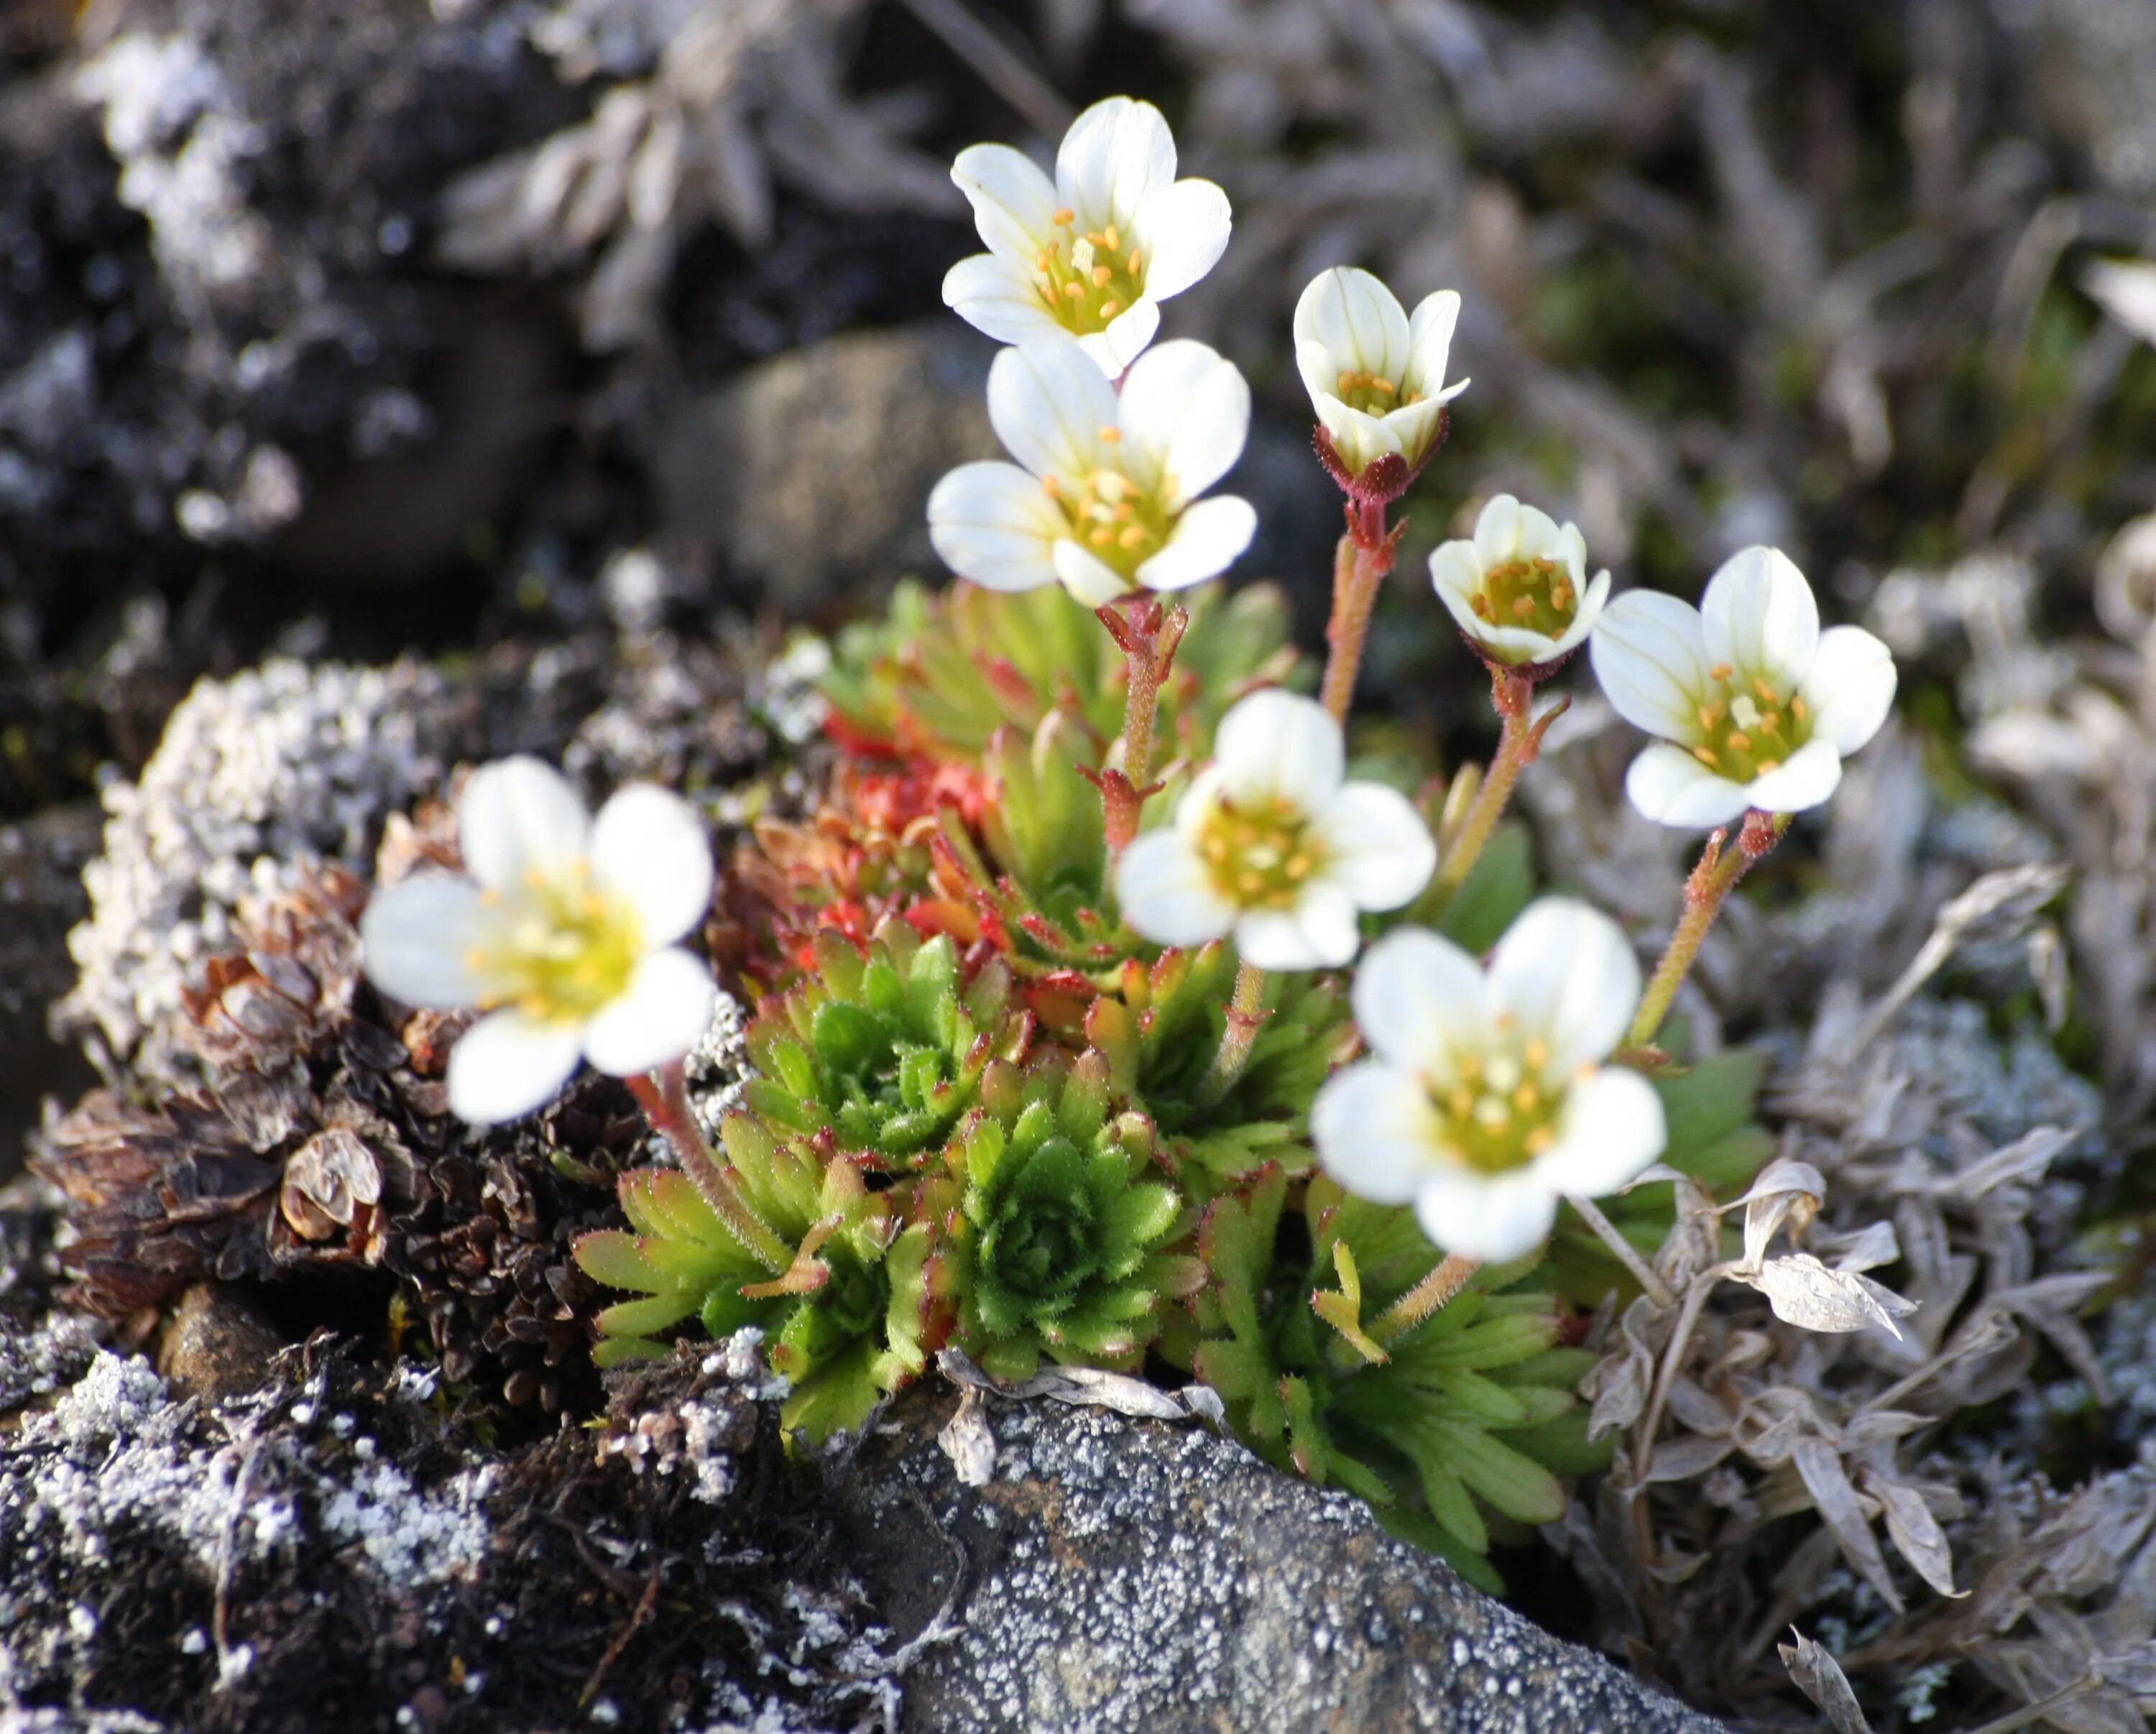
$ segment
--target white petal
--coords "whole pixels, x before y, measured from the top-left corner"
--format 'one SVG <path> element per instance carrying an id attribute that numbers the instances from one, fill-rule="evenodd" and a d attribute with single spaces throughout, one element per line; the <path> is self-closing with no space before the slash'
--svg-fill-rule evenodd
<path id="1" fill-rule="evenodd" d="M 1620 1042 L 1636 1011 L 1641 992 L 1640 972 L 1630 944 L 1614 919 L 1584 902 L 1564 897 L 1545 897 L 1534 902 L 1514 921 L 1496 946 L 1488 970 L 1491 1007 L 1501 1018 L 1509 1013 L 1525 1038 L 1540 1037 L 1549 1047 L 1548 1071 L 1556 1076 L 1605 1057 Z"/>
<path id="2" fill-rule="evenodd" d="M 1783 692 L 1794 690 L 1810 671 L 1820 637 L 1817 607 L 1810 587 L 1799 569 L 1779 550 L 1755 545 L 1732 556 L 1710 579 L 1701 603 L 1705 647 L 1710 664 L 1727 663 L 1747 676 L 1763 675 Z"/>
<path id="3" fill-rule="evenodd" d="M 1439 1084 L 1450 1080 L 1457 1055 L 1480 1053 L 1488 1044 L 1491 1025 L 1486 978 L 1473 958 L 1453 941 L 1425 929 L 1402 926 L 1374 941 L 1358 964 L 1350 1000 L 1366 1044 L 1391 1066 L 1421 1072 Z"/>
<path id="4" fill-rule="evenodd" d="M 619 1077 L 649 1072 L 683 1056 L 698 1042 L 709 1025 L 716 991 L 709 970 L 701 961 L 680 947 L 668 947 L 642 957 L 624 992 L 598 1011 L 584 1026 L 583 1052 L 594 1067 Z"/>
<path id="5" fill-rule="evenodd" d="M 560 772 L 535 758 L 521 755 L 483 766 L 469 777 L 458 803 L 459 844 L 467 867 L 482 888 L 505 892 L 525 886 L 534 874 L 548 880 L 558 877 L 583 859 L 591 822 L 580 796 Z"/>
<path id="6" fill-rule="evenodd" d="M 1414 309 L 1409 321 L 1409 361 L 1402 382 L 1404 390 L 1420 392 L 1427 398 L 1444 403 L 1466 387 L 1464 380 L 1450 390 L 1445 390 L 1445 372 L 1462 300 L 1455 290 L 1440 290 L 1424 298 Z"/>
<path id="7" fill-rule="evenodd" d="M 1378 420 L 1388 439 L 1411 464 L 1421 459 L 1436 435 L 1439 419 L 1444 410 L 1444 402 L 1430 398 L 1420 403 L 1391 411 Z"/>
<path id="8" fill-rule="evenodd" d="M 1052 561 L 1055 575 L 1077 599 L 1096 608 L 1128 593 L 1132 587 L 1117 572 L 1067 535 L 1053 544 Z"/>
<path id="9" fill-rule="evenodd" d="M 706 828 L 689 804 L 670 791 L 650 784 L 633 784 L 621 788 L 603 806 L 593 826 L 589 860 L 596 889 L 636 910 L 645 947 L 669 946 L 701 923 L 709 907 L 714 880 L 713 860 Z"/>
<path id="10" fill-rule="evenodd" d="M 1117 405 L 1115 392 L 1099 367 L 1075 341 L 1059 333 L 1002 351 L 991 365 L 987 400 L 992 424 L 1010 454 L 1036 476 L 1052 476 L 1076 488 L 1100 463 L 1100 429 L 1116 424 Z"/>
<path id="11" fill-rule="evenodd" d="M 449 1010 L 479 1003 L 490 994 L 489 980 L 470 963 L 474 953 L 485 948 L 497 919 L 477 885 L 463 878 L 439 873 L 404 880 L 374 895 L 360 922 L 365 973 L 382 993 L 410 1006 Z"/>
<path id="12" fill-rule="evenodd" d="M 1151 343 L 1159 326 L 1160 316 L 1158 300 L 1147 295 L 1112 319 L 1102 332 L 1088 335 L 1081 340 L 1081 346 L 1110 380 L 1119 378 Z"/>
<path id="13" fill-rule="evenodd" d="M 1367 372 L 1398 384 L 1406 369 L 1410 354 L 1408 316 L 1389 290 L 1373 274 L 1353 267 L 1336 267 L 1319 274 L 1299 298 L 1296 317 L 1296 336 L 1322 343 L 1339 371 Z"/>
<path id="14" fill-rule="evenodd" d="M 1136 569 L 1137 582 L 1148 589 L 1168 592 L 1199 583 L 1227 569 L 1248 546 L 1258 527 L 1255 510 L 1248 502 L 1236 496 L 1223 495 L 1199 500 L 1183 511 L 1167 543 Z"/>
<path id="15" fill-rule="evenodd" d="M 1633 762 L 1626 776 L 1626 793 L 1636 809 L 1645 818 L 1664 825 L 1703 829 L 1725 825 L 1738 818 L 1751 803 L 1747 787 L 1708 770 L 1685 750 L 1664 741 L 1651 742 Z M 1599 634 L 1592 643 L 1601 643 Z"/>
<path id="16" fill-rule="evenodd" d="M 1210 181 L 1187 177 L 1155 192 L 1135 214 L 1132 226 L 1141 249 L 1145 292 L 1150 300 L 1166 300 L 1181 292 L 1206 275 L 1224 252 L 1232 228 L 1229 203 L 1224 191 Z"/>
<path id="17" fill-rule="evenodd" d="M 963 150 L 953 162 L 951 177 L 973 207 L 978 233 L 992 252 L 1024 268 L 1029 275 L 1038 250 L 1054 232 L 1053 214 L 1056 206 L 1055 189 L 1045 173 L 1019 151 L 1000 144 L 981 144 Z"/>
<path id="18" fill-rule="evenodd" d="M 1120 392 L 1117 423 L 1122 432 L 1126 474 L 1162 496 L 1172 509 L 1204 492 L 1233 466 L 1243 450 L 1250 415 L 1250 392 L 1240 370 L 1208 346 L 1191 340 L 1175 340 L 1156 346 L 1131 366 Z"/>
<path id="19" fill-rule="evenodd" d="M 490 1013 L 459 1037 L 449 1056 L 446 1079 L 451 1112 L 470 1124 L 484 1126 L 516 1119 L 544 1106 L 557 1095 L 575 1070 L 581 1050 L 581 1030 L 574 1021 L 542 1021 L 513 1008 Z"/>
<path id="20" fill-rule="evenodd" d="M 1561 562 L 1565 558 L 1562 532 L 1555 521 L 1537 507 L 1524 503 L 1519 505 L 1517 557 L 1527 560 L 1545 559 Z"/>
<path id="21" fill-rule="evenodd" d="M 1605 1067 L 1568 1089 L 1557 1128 L 1557 1141 L 1532 1163 L 1533 1172 L 1553 1190 L 1570 1197 L 1600 1198 L 1629 1183 L 1664 1151 L 1666 1142 L 1666 1117 L 1660 1097 L 1645 1077 L 1625 1067 Z"/>
<path id="22" fill-rule="evenodd" d="M 1039 480 L 1012 464 L 977 461 L 959 466 L 941 479 L 929 497 L 927 510 L 932 544 L 952 572 L 991 589 L 1027 590 L 1055 582 L 1057 575 L 1052 556 L 1055 541 L 1069 532 L 1062 512 L 1045 494 Z"/>
<path id="23" fill-rule="evenodd" d="M 1701 731 L 1696 710 L 1707 685 L 1707 662 L 1700 614 L 1683 602 L 1654 592 L 1631 591 L 1609 603 L 1589 644 L 1595 678 L 1617 712 L 1639 728 L 1686 746 L 1697 743 Z"/>
<path id="24" fill-rule="evenodd" d="M 1278 798 L 1307 815 L 1322 813 L 1337 796 L 1344 775 L 1344 741 L 1339 726 L 1317 701 L 1278 688 L 1266 688 L 1239 700 L 1223 717 L 1215 736 L 1214 753 L 1223 791 L 1238 803 Z"/>
<path id="25" fill-rule="evenodd" d="M 1430 1240 L 1449 1253 L 1487 1263 L 1504 1263 L 1532 1251 L 1549 1234 L 1555 1218 L 1556 1196 L 1531 1168 L 1490 1176 L 1455 1167 L 1434 1172 L 1417 1194 L 1414 1205 L 1418 1222 Z"/>
<path id="26" fill-rule="evenodd" d="M 1416 1076 L 1374 1059 L 1354 1064 L 1333 1075 L 1319 1090 L 1308 1114 L 1311 1136 L 1319 1162 L 1348 1193 L 1376 1203 L 1399 1205 L 1412 1202 L 1440 1157 L 1436 1144 L 1437 1121 L 1425 1087 Z"/>
<path id="27" fill-rule="evenodd" d="M 1522 504 L 1511 494 L 1499 494 L 1486 502 L 1478 516 L 1473 538 L 1478 556 L 1486 571 L 1513 562 L 1520 554 L 1523 521 Z"/>
<path id="28" fill-rule="evenodd" d="M 1245 911 L 1236 921 L 1233 937 L 1240 958 L 1260 967 L 1274 971 L 1341 967 L 1353 960 L 1361 944 L 1355 902 L 1344 887 L 1325 882 L 1306 884 L 1294 906 L 1286 911 Z"/>
<path id="29" fill-rule="evenodd" d="M 1316 402 L 1319 418 L 1333 443 L 1337 453 L 1351 474 L 1358 475 L 1381 457 L 1399 451 L 1397 435 L 1383 419 L 1353 408 L 1329 395 Z"/>
<path id="30" fill-rule="evenodd" d="M 944 303 L 983 333 L 1003 343 L 1014 344 L 1060 333 L 1062 327 L 1043 304 L 1029 269 L 992 254 L 981 254 L 957 261 L 945 275 L 942 292 Z"/>
<path id="31" fill-rule="evenodd" d="M 1814 661 L 1799 690 L 1811 712 L 1811 737 L 1830 743 L 1837 752 L 1845 757 L 1864 746 L 1879 729 L 1891 709 L 1898 680 L 1891 653 L 1882 641 L 1861 628 L 1845 626 L 1830 628 L 1821 634 Z"/>
<path id="32" fill-rule="evenodd" d="M 1768 813 L 1794 813 L 1820 805 L 1832 796 L 1842 777 L 1841 762 L 1831 742 L 1815 739 L 1797 751 L 1775 770 L 1755 778 L 1745 789 L 1748 805 Z"/>
<path id="33" fill-rule="evenodd" d="M 1157 944 L 1188 947 L 1226 936 L 1233 927 L 1237 911 L 1216 890 L 1202 860 L 1180 829 L 1168 828 L 1146 833 L 1129 845 L 1116 871 L 1116 889 L 1124 921 L 1137 931 Z"/>
<path id="34" fill-rule="evenodd" d="M 1375 911 L 1398 909 L 1413 900 L 1428 883 L 1435 867 L 1436 847 L 1424 818 L 1406 796 L 1395 789 L 1374 782 L 1349 782 L 1317 822 L 1317 830 L 1332 856 L 1324 876 L 1344 886 L 1361 909 Z"/>
<path id="35" fill-rule="evenodd" d="M 1584 536 L 1576 524 L 1567 522 L 1560 530 L 1555 557 L 1560 558 L 1576 587 L 1585 581 L 1586 551 Z"/>
<path id="36" fill-rule="evenodd" d="M 1311 405 L 1322 421 L 1327 403 L 1339 411 L 1348 407 L 1339 401 L 1339 367 L 1325 344 L 1307 336 L 1296 339 L 1296 372 L 1302 376 L 1302 388 L 1311 394 Z"/>
<path id="37" fill-rule="evenodd" d="M 1598 624 L 1606 606 L 1611 586 L 1610 574 L 1605 570 L 1597 574 L 1581 596 L 1573 623 L 1557 640 L 1553 653 L 1564 654 L 1587 639 Z"/>
<path id="38" fill-rule="evenodd" d="M 1486 571 L 1474 541 L 1454 539 L 1441 545 L 1430 555 L 1429 564 L 1432 581 L 1441 597 L 1449 594 L 1464 606 L 1481 589 Z"/>
<path id="39" fill-rule="evenodd" d="M 1152 192 L 1167 188 L 1175 179 L 1177 156 L 1172 134 L 1162 113 L 1151 104 L 1118 95 L 1097 102 L 1080 114 L 1065 136 L 1057 155 L 1056 191 L 1062 203 L 1076 213 L 1079 231 L 1097 230 L 1111 223 L 1127 222 Z"/>

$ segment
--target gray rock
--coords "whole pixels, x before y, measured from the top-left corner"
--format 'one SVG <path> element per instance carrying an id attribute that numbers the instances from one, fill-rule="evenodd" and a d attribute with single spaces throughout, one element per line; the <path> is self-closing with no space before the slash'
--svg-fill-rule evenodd
<path id="1" fill-rule="evenodd" d="M 924 1643 L 906 1680 L 906 1729 L 946 1734 L 1293 1734 L 1351 1729 L 1484 1734 L 1540 1729 L 1633 1734 L 1712 1734 L 1720 1725 L 1647 1689 L 1593 1654 L 1551 1638 L 1414 1547 L 1387 1536 L 1360 1501 L 1281 1475 L 1234 1442 L 1203 1430 L 1047 1403 L 990 1403 L 1001 1468 L 987 1487 L 962 1488 L 932 1434 L 952 1407 L 948 1393 L 923 1393 L 900 1408 L 900 1425 L 857 1458 L 832 1488 L 886 1619 L 917 1638 L 950 1603 L 948 1641 Z"/>
<path id="2" fill-rule="evenodd" d="M 365 868 L 385 816 L 436 787 L 455 749 L 454 702 L 437 675 L 413 662 L 370 669 L 276 659 L 228 680 L 203 680 L 177 710 L 139 782 L 108 785 L 104 853 L 85 870 L 91 914 L 68 936 L 80 979 L 55 1013 L 56 1028 L 134 1059 L 141 1075 L 172 1080 L 186 1071 L 172 1057 L 135 1052 L 147 1031 L 178 1008 L 187 973 L 209 950 L 229 941 L 233 912 L 249 892 L 273 890 L 300 856 L 312 854 Z"/>
<path id="3" fill-rule="evenodd" d="M 938 571 L 927 540 L 924 506 L 936 480 L 959 462 L 1000 454 L 987 420 L 983 389 L 993 346 L 947 319 L 929 326 L 846 335 L 776 358 L 751 369 L 721 392 L 684 404 L 662 434 L 654 459 L 669 529 L 722 551 L 736 574 L 759 586 L 762 599 L 797 616 L 836 603 L 862 580 L 886 582 L 909 569 Z"/>

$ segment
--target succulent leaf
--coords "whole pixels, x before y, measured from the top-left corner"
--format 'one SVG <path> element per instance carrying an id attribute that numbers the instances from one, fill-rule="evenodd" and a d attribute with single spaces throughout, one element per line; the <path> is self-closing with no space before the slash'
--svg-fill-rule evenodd
<path id="1" fill-rule="evenodd" d="M 1013 1003 L 1009 971 L 993 958 L 968 976 L 947 935 L 925 941 L 903 921 L 886 922 L 865 951 L 834 932 L 819 935 L 814 948 L 815 971 L 765 1006 L 748 1036 L 751 1056 L 764 1075 L 748 1085 L 744 1100 L 765 1122 L 797 1132 L 829 1131 L 850 1152 L 891 1170 L 915 1167 L 938 1146 L 973 1102 L 991 1058 L 1017 1059 L 1030 1038 L 1029 1018 Z"/>
<path id="2" fill-rule="evenodd" d="M 950 1236 L 950 1273 L 958 1299 L 957 1341 L 985 1369 L 1006 1378 L 1029 1375 L 1042 1357 L 1129 1367 L 1158 1332 L 1165 1300 L 1190 1289 L 1196 1266 L 1167 1250 L 1186 1213 L 1182 1198 L 1153 1162 L 1152 1126 L 1141 1115 L 1110 1113 L 1110 1070 L 1102 1057 L 1091 1054 L 1071 1064 L 1052 1059 L 1023 1070 L 1001 1063 L 991 1067 L 978 1109 L 947 1150 L 948 1177 L 931 1187 Z"/>

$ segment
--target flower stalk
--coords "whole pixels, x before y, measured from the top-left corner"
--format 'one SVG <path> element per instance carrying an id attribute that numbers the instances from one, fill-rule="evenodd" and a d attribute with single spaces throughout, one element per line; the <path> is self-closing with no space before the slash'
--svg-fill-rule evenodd
<path id="1" fill-rule="evenodd" d="M 685 1064 L 678 1059 L 648 1073 L 629 1076 L 625 1080 L 651 1126 L 672 1147 L 679 1166 L 732 1234 L 761 1261 L 774 1270 L 786 1272 L 795 1264 L 795 1254 L 742 1198 L 725 1165 L 719 1161 L 704 1136 L 688 1097 Z"/>
<path id="2" fill-rule="evenodd" d="M 1345 723 L 1356 686 L 1369 623 L 1378 589 L 1393 568 L 1398 541 L 1406 522 L 1387 528 L 1385 500 L 1352 496 L 1346 508 L 1348 527 L 1336 550 L 1333 605 L 1327 631 L 1328 657 L 1321 689 L 1321 701 L 1337 722 Z"/>
<path id="3" fill-rule="evenodd" d="M 1629 1049 L 1650 1048 L 1722 906 L 1744 875 L 1776 844 L 1790 824 L 1789 814 L 1769 814 L 1755 809 L 1745 813 L 1734 846 L 1725 849 L 1727 827 L 1714 829 L 1684 888 L 1685 909 L 1650 980 L 1626 1039 Z"/>
<path id="4" fill-rule="evenodd" d="M 1448 903 L 1466 882 L 1502 818 L 1522 771 L 1537 758 L 1542 741 L 1550 726 L 1568 706 L 1568 698 L 1560 700 L 1538 720 L 1532 717 L 1533 680 L 1515 669 L 1495 664 L 1491 666 L 1492 703 L 1501 720 L 1501 740 L 1496 752 L 1478 784 L 1474 798 L 1454 836 L 1448 839 L 1435 882 L 1442 903 Z"/>
<path id="5" fill-rule="evenodd" d="M 1122 767 L 1102 772 L 1097 780 L 1104 803 L 1106 836 L 1111 859 L 1118 860 L 1137 834 L 1143 803 L 1156 787 L 1149 783 L 1159 690 L 1171 670 L 1175 654 L 1190 620 L 1188 610 L 1142 593 L 1096 609 L 1098 616 L 1127 659 Z"/>

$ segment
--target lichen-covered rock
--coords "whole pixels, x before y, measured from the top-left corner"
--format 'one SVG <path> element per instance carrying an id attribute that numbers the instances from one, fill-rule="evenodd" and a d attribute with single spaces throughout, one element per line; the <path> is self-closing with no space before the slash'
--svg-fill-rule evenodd
<path id="1" fill-rule="evenodd" d="M 203 680 L 177 709 L 139 781 L 108 786 L 104 853 L 85 870 L 91 913 L 68 937 L 80 979 L 55 1013 L 58 1027 L 79 1039 L 94 1036 L 143 1075 L 184 1083 L 200 1074 L 161 1040 L 138 1052 L 146 1034 L 181 1012 L 189 976 L 209 954 L 231 944 L 234 911 L 245 894 L 285 888 L 297 861 L 313 856 L 364 870 L 383 818 L 439 785 L 459 741 L 454 698 L 439 676 L 416 662 L 362 669 L 278 658 L 227 680 Z"/>
<path id="2" fill-rule="evenodd" d="M 945 1641 L 925 1644 L 908 1678 L 905 1728 L 930 1734 L 1313 1734 L 1345 1729 L 1478 1734 L 1601 1730 L 1625 1734 L 1712 1734 L 1719 1725 L 1650 1691 L 1590 1653 L 1548 1637 L 1517 1613 L 1468 1587 L 1435 1557 L 1385 1535 L 1362 1502 L 1278 1474 L 1235 1443 L 1199 1429 L 1127 1419 L 1102 1409 L 989 1401 L 1000 1465 L 988 1486 L 963 1488 L 932 1434 L 951 1407 L 947 1393 L 924 1394 L 901 1407 L 896 1435 L 877 1438 L 834 1485 L 858 1559 L 896 1629 L 917 1635 L 942 1619 Z"/>

